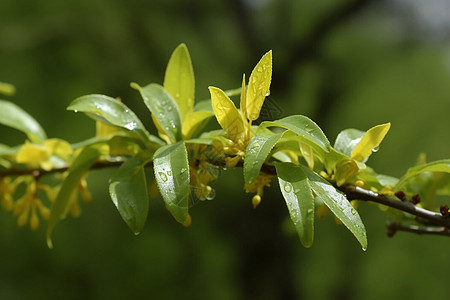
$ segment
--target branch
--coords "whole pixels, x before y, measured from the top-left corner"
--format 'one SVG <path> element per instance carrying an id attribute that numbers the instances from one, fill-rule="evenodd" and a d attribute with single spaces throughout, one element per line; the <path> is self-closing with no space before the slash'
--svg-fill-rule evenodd
<path id="1" fill-rule="evenodd" d="M 336 188 L 345 194 L 348 200 L 358 200 L 378 203 L 413 215 L 417 217 L 417 221 L 428 226 L 441 226 L 445 228 L 434 228 L 406 227 L 398 224 L 394 226 L 388 224 L 388 228 L 392 227 L 392 229 L 418 233 L 422 233 L 446 235 L 450 235 L 447 231 L 450 230 L 450 217 L 419 207 L 408 201 L 403 201 L 370 191 L 354 185 L 344 185 Z M 37 178 L 54 173 L 62 173 L 67 171 L 68 167 L 58 168 L 50 170 L 37 169 L 31 170 L 23 170 L 11 169 L 6 171 L 0 172 L 0 177 L 9 176 L 31 175 Z M 92 166 L 90 170 L 101 169 L 111 167 L 119 167 L 123 162 L 123 160 L 115 160 L 113 161 L 99 161 Z M 261 169 L 262 172 L 276 176 L 276 171 L 273 165 L 264 164 Z M 226 165 L 225 160 L 210 160 L 209 163 L 218 167 L 224 168 Z M 244 167 L 241 160 L 236 167 Z M 154 163 L 150 162 L 145 167 L 152 167 Z"/>
<path id="2" fill-rule="evenodd" d="M 397 199 L 391 198 L 384 195 L 380 194 L 352 185 L 345 185 L 338 188 L 341 191 L 346 195 L 348 200 L 357 200 L 368 201 L 377 203 L 385 205 L 408 213 L 419 217 L 421 222 L 428 225 L 443 226 L 450 229 L 450 218 L 446 217 L 439 213 L 435 212 L 419 207 L 408 201 L 401 201 Z"/>
<path id="3" fill-rule="evenodd" d="M 387 222 L 386 227 L 387 225 L 388 231 L 388 236 L 391 237 L 398 231 L 402 231 L 414 233 L 421 235 L 422 234 L 440 235 L 443 236 L 450 236 L 450 231 L 448 228 L 442 227 L 422 227 L 413 225 L 407 226 L 402 225 L 398 223 L 392 222 Z"/>

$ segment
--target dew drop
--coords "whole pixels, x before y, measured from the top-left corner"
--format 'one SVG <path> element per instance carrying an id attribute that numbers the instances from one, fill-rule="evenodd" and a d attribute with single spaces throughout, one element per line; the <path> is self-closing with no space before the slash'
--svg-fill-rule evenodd
<path id="1" fill-rule="evenodd" d="M 163 172 L 158 172 L 158 173 L 160 177 L 163 182 L 166 182 L 168 179 L 165 173 Z"/>
<path id="2" fill-rule="evenodd" d="M 374 147 L 372 150 L 373 153 L 375 153 L 379 151 L 379 147 Z"/>
<path id="3" fill-rule="evenodd" d="M 270 91 L 268 91 L 265 95 L 267 98 L 270 94 Z"/>
<path id="4" fill-rule="evenodd" d="M 290 193 L 292 191 L 292 187 L 289 183 L 285 183 L 284 188 L 285 192 Z"/>
<path id="5" fill-rule="evenodd" d="M 172 111 L 173 107 L 172 109 L 172 106 L 168 106 L 170 107 L 167 107 L 167 111 Z"/>
<path id="6" fill-rule="evenodd" d="M 172 176 L 172 171 L 170 170 L 168 170 L 167 173 L 168 176 Z"/>
<path id="7" fill-rule="evenodd" d="M 95 105 L 96 109 L 100 109 L 100 105 L 96 105 L 96 107 Z"/>
<path id="8" fill-rule="evenodd" d="M 75 109 L 74 112 L 77 113 L 78 111 L 79 110 Z"/>
<path id="9" fill-rule="evenodd" d="M 354 216 L 355 215 L 357 214 L 357 211 L 353 208 L 352 207 L 351 212 Z"/>
<path id="10" fill-rule="evenodd" d="M 368 248 L 364 248 L 363 246 L 362 250 L 365 252 L 367 249 Z"/>
<path id="11" fill-rule="evenodd" d="M 149 98 L 148 97 L 144 97 L 145 102 L 146 101 L 149 101 Z"/>
<path id="12" fill-rule="evenodd" d="M 210 193 L 206 196 L 206 200 L 213 200 L 215 198 L 216 194 L 215 188 L 214 190 L 212 187 Z"/>
<path id="13" fill-rule="evenodd" d="M 132 122 L 125 124 L 124 127 L 129 130 L 133 130 L 135 129 L 137 125 L 136 122 Z"/>
<path id="14" fill-rule="evenodd" d="M 312 214 L 313 213 L 313 209 L 308 209 L 307 212 L 307 214 Z"/>
<path id="15" fill-rule="evenodd" d="M 130 111 L 127 109 L 125 109 L 125 113 L 128 113 Z"/>
<path id="16" fill-rule="evenodd" d="M 185 173 L 187 170 L 186 168 L 182 168 L 180 171 L 181 174 Z"/>
<path id="17" fill-rule="evenodd" d="M 301 191 L 298 189 L 294 189 L 294 193 L 297 194 Z"/>

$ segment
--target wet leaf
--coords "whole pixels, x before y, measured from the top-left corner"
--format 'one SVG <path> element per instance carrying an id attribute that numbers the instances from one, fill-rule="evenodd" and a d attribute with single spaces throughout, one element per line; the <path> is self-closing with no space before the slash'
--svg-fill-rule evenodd
<path id="1" fill-rule="evenodd" d="M 111 198 L 122 218 L 127 224 L 132 231 L 136 234 L 140 233 L 146 221 L 148 212 L 149 204 L 147 185 L 144 168 L 147 163 L 152 160 L 152 153 L 144 152 L 130 158 L 113 173 L 110 180 L 109 190 Z"/>
<path id="2" fill-rule="evenodd" d="M 334 146 L 335 150 L 336 150 L 346 155 L 346 156 L 350 157 L 353 150 L 360 141 L 363 136 L 365 132 L 360 130 L 354 129 L 345 129 L 339 133 L 336 139 Z"/>
<path id="3" fill-rule="evenodd" d="M 272 51 L 269 51 L 264 55 L 255 67 L 250 75 L 246 98 L 247 116 L 248 120 L 254 120 L 258 119 L 262 106 L 264 102 L 265 98 L 269 93 L 270 86 L 272 74 Z"/>
<path id="4" fill-rule="evenodd" d="M 137 83 L 132 83 L 131 86 L 140 92 L 145 104 L 152 114 L 152 115 L 157 121 L 156 125 L 157 125 L 159 131 L 162 130 L 165 135 L 167 135 L 172 143 L 181 140 L 182 132 L 180 112 L 177 104 L 174 100 L 165 90 L 162 86 L 153 83 L 141 88 Z"/>
<path id="5" fill-rule="evenodd" d="M 281 191 L 285 200 L 289 211 L 290 217 L 294 224 L 303 246 L 308 248 L 313 244 L 314 232 L 314 216 L 315 212 L 314 207 L 314 199 L 308 177 L 307 177 L 302 168 L 291 163 L 278 163 L 275 165 Z"/>
<path id="6" fill-rule="evenodd" d="M 331 184 L 316 173 L 304 167 L 301 167 L 309 179 L 311 187 L 314 192 L 343 224 L 349 229 L 359 242 L 364 250 L 367 248 L 367 239 L 365 227 L 358 213 L 343 194 L 336 190 Z"/>
<path id="7" fill-rule="evenodd" d="M 184 223 L 189 216 L 188 211 L 189 197 L 190 177 L 188 159 L 184 142 L 178 142 L 178 143 L 161 147 L 154 153 L 154 169 L 155 177 L 158 187 L 167 207 L 178 222 Z"/>
<path id="8" fill-rule="evenodd" d="M 361 162 L 368 158 L 372 153 L 376 151 L 382 141 L 389 130 L 391 125 L 389 122 L 385 124 L 378 125 L 369 129 L 363 136 L 359 142 L 351 152 L 351 158 Z"/>
<path id="9" fill-rule="evenodd" d="M 213 87 L 209 87 L 210 93 L 211 93 L 212 105 L 218 122 L 225 131 L 230 139 L 236 142 L 245 138 L 245 127 L 244 122 L 239 112 L 231 100 L 221 89 Z"/>
<path id="10" fill-rule="evenodd" d="M 261 167 L 267 158 L 270 152 L 275 145 L 279 140 L 284 133 L 280 133 L 276 134 L 264 128 L 262 128 L 256 132 L 256 133 L 250 141 L 246 149 L 244 160 L 244 168 L 243 168 L 245 183 L 250 184 L 255 180 L 260 171 Z"/>
<path id="11" fill-rule="evenodd" d="M 147 141 L 150 139 L 150 135 L 140 120 L 131 109 L 121 102 L 111 97 L 97 94 L 93 94 L 80 97 L 74 100 L 67 109 L 77 112 L 82 112 L 92 118 L 103 122 L 109 125 L 120 127 L 132 132 L 139 136 L 142 140 Z"/>
<path id="12" fill-rule="evenodd" d="M 273 121 L 268 121 L 264 122 L 259 126 L 269 127 L 276 126 L 288 129 L 296 134 L 301 137 L 303 141 L 309 142 L 319 147 L 323 150 L 327 152 L 329 151 L 330 144 L 328 140 L 320 128 L 310 119 L 305 116 L 299 115 L 294 115 L 279 120 Z"/>

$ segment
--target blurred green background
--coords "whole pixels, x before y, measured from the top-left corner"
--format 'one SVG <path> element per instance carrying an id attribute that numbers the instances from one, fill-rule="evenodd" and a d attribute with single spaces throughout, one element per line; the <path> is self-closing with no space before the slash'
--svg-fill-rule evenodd
<path id="1" fill-rule="evenodd" d="M 248 75 L 261 56 L 271 48 L 274 52 L 274 74 L 270 97 L 265 107 L 268 117 L 278 118 L 293 114 L 305 114 L 317 122 L 331 140 L 344 128 L 366 129 L 391 120 L 392 127 L 380 150 L 368 163 L 380 172 L 399 177 L 414 162 L 420 152 L 425 152 L 429 160 L 450 158 L 450 20 L 450 3 L 445 0 L 326 1 L 264 0 L 193 1 L 55 0 L 18 1 L 4 0 L 0 3 L 0 81 L 12 82 L 17 88 L 16 96 L 7 97 L 32 114 L 43 126 L 50 137 L 59 137 L 75 142 L 94 136 L 94 122 L 82 115 L 66 111 L 65 107 L 76 97 L 91 93 L 101 93 L 121 98 L 150 126 L 148 115 L 136 92 L 129 88 L 129 81 L 144 84 L 163 81 L 165 66 L 174 48 L 183 41 L 188 45 L 194 65 L 197 100 L 208 99 L 207 86 L 214 85 L 224 89 L 240 87 L 243 72 Z M 359 210 L 368 230 L 369 246 L 365 253 L 345 228 L 336 225 L 330 216 L 316 223 L 315 243 L 311 249 L 303 249 L 297 237 L 286 229 L 287 210 L 276 183 L 266 191 L 261 205 L 255 211 L 251 206 L 251 195 L 241 190 L 243 180 L 240 170 L 226 171 L 214 186 L 217 192 L 216 200 L 199 204 L 192 209 L 193 225 L 187 229 L 177 224 L 164 208 L 161 199 L 152 199 L 148 222 L 140 236 L 134 237 L 115 209 L 107 194 L 107 179 L 111 169 L 91 173 L 89 181 L 94 200 L 84 206 L 81 217 L 62 221 L 54 232 L 55 250 L 46 249 L 43 225 L 37 232 L 16 228 L 16 219 L 10 213 L 0 212 L 0 299 L 177 299 L 400 299 L 443 299 L 448 292 L 450 251 L 450 238 L 399 233 L 393 238 L 386 237 L 385 216 L 376 206 L 362 203 Z M 24 135 L 3 127 L 0 131 L 0 143 L 12 145 L 23 143 Z"/>

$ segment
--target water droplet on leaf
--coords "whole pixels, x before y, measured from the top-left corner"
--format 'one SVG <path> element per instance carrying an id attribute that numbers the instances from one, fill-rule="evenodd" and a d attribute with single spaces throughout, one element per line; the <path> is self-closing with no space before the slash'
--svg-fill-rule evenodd
<path id="1" fill-rule="evenodd" d="M 165 173 L 163 172 L 158 172 L 158 173 L 160 177 L 163 182 L 166 182 L 168 179 Z"/>
<path id="2" fill-rule="evenodd" d="M 212 187 L 210 193 L 206 196 L 206 200 L 213 200 L 215 198 L 216 194 L 215 188 L 214 190 Z"/>
<path id="3" fill-rule="evenodd" d="M 356 209 L 352 208 L 351 211 L 352 214 L 354 215 L 358 214 L 357 213 Z"/>
<path id="4" fill-rule="evenodd" d="M 292 187 L 289 183 L 285 183 L 284 188 L 285 192 L 286 192 L 288 193 L 292 191 Z"/>
<path id="5" fill-rule="evenodd" d="M 187 170 L 186 168 L 182 168 L 180 171 L 181 174 L 185 173 Z"/>
<path id="6" fill-rule="evenodd" d="M 373 153 L 375 153 L 379 151 L 379 147 L 374 147 L 372 150 Z"/>

